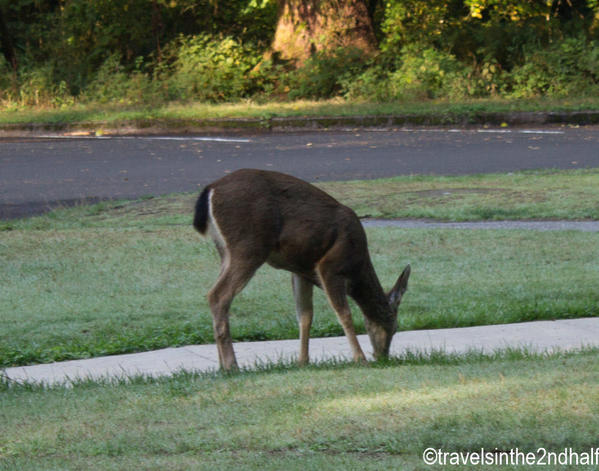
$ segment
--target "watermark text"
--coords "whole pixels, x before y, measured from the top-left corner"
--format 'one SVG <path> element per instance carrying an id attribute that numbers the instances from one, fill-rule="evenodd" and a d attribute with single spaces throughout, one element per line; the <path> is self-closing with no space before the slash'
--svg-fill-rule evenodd
<path id="1" fill-rule="evenodd" d="M 523 451 L 517 448 L 508 450 L 490 449 L 483 448 L 473 451 L 448 451 L 443 449 L 427 448 L 421 456 L 426 465 L 458 466 L 475 465 L 498 466 L 554 466 L 558 465 L 567 466 L 588 466 L 599 465 L 599 448 L 592 448 L 586 451 L 577 451 L 571 448 L 566 448 L 560 451 L 550 451 L 541 447 L 533 451 Z"/>

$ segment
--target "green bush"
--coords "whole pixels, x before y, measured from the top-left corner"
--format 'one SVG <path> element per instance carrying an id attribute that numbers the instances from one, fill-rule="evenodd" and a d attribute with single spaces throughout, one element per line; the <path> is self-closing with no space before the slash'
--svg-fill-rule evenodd
<path id="1" fill-rule="evenodd" d="M 345 78 L 341 80 L 342 90 L 342 95 L 348 99 L 365 99 L 377 102 L 384 102 L 393 100 L 397 97 L 392 96 L 389 78 L 389 71 L 379 65 L 375 65 L 366 69 L 360 75 Z"/>
<path id="2" fill-rule="evenodd" d="M 502 68 L 500 63 L 493 59 L 489 59 L 478 66 L 469 71 L 466 84 L 468 95 L 474 97 L 484 97 L 492 95 L 500 95 L 505 91 L 506 85 L 506 74 Z"/>
<path id="3" fill-rule="evenodd" d="M 121 62 L 121 58 L 119 54 L 111 54 L 101 66 L 97 72 L 94 78 L 85 90 L 82 98 L 87 101 L 102 103 L 116 103 L 135 104 L 149 101 L 155 96 L 154 89 L 154 85 L 148 75 L 141 71 L 141 58 L 137 62 L 135 68 L 132 72 L 127 72 Z"/>
<path id="4" fill-rule="evenodd" d="M 599 82 L 599 43 L 595 41 L 591 42 L 582 37 L 572 37 L 556 43 L 546 49 L 536 50 L 530 49 L 526 52 L 524 63 L 514 68 L 510 75 L 510 92 L 513 97 L 553 96 L 582 95 L 596 93 Z"/>
<path id="5" fill-rule="evenodd" d="M 359 75 L 343 82 L 344 86 L 344 95 L 349 98 L 363 98 L 376 101 L 405 100 L 446 97 L 451 98 L 460 98 L 464 96 L 473 94 L 469 88 L 468 74 L 473 72 L 462 64 L 452 55 L 429 46 L 415 45 L 410 45 L 403 48 L 397 61 L 398 65 L 394 70 L 378 65 L 369 68 Z"/>
<path id="6" fill-rule="evenodd" d="M 325 51 L 317 52 L 311 57 L 299 68 L 285 75 L 282 79 L 282 84 L 290 99 L 305 98 L 326 98 L 337 95 L 343 90 L 344 84 L 360 73 L 365 67 L 365 59 L 362 51 L 354 48 L 339 48 L 332 51 Z"/>
<path id="7" fill-rule="evenodd" d="M 251 71 L 259 63 L 261 56 L 258 50 L 231 37 L 214 37 L 203 34 L 197 36 L 180 38 L 171 48 L 170 55 L 174 59 L 170 76 L 166 79 L 168 83 L 169 98 L 182 99 L 192 99 L 215 102 L 232 100 L 246 97 L 255 92 Z"/>
<path id="8" fill-rule="evenodd" d="M 16 87 L 12 73 L 8 68 L 4 67 L 1 80 L 8 87 L 4 89 L 3 97 L 5 101 L 5 107 L 9 108 L 14 107 L 27 107 L 31 106 L 42 107 L 54 107 L 67 106 L 74 103 L 74 98 L 71 94 L 65 81 L 56 82 L 55 80 L 53 67 L 49 64 L 30 68 L 22 67 L 19 75 L 17 76 Z"/>
<path id="9" fill-rule="evenodd" d="M 389 75 L 389 80 L 393 96 L 400 98 L 406 96 L 427 98 L 448 97 L 452 98 L 462 96 L 466 94 L 465 88 L 466 68 L 451 54 L 428 47 L 423 48 L 417 45 L 403 47 L 401 55 L 401 65 L 398 70 Z"/>

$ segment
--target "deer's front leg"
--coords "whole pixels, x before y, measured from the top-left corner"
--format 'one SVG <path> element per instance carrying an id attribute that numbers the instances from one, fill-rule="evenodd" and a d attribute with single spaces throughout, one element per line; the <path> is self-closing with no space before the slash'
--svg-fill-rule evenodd
<path id="1" fill-rule="evenodd" d="M 325 293 L 331 306 L 334 310 L 342 326 L 351 348 L 354 362 L 366 363 L 366 358 L 356 336 L 351 313 L 346 293 L 345 280 L 333 274 L 328 273 L 325 269 L 321 268 L 317 271 L 322 282 Z"/>
<path id="2" fill-rule="evenodd" d="M 296 313 L 298 321 L 300 333 L 300 352 L 298 362 L 301 366 L 309 363 L 309 340 L 310 332 L 313 316 L 313 284 L 309 282 L 305 279 L 293 273 L 292 278 L 293 293 L 296 307 Z"/>

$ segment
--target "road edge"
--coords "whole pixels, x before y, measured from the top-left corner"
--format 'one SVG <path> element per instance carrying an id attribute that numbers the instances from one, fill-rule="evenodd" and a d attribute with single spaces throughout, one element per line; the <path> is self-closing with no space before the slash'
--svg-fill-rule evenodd
<path id="1" fill-rule="evenodd" d="M 301 117 L 229 118 L 199 119 L 145 119 L 116 122 L 87 122 L 25 123 L 0 125 L 0 137 L 18 137 L 48 133 L 55 133 L 75 135 L 153 135 L 157 134 L 228 133 L 284 132 L 373 128 L 389 128 L 411 126 L 500 126 L 505 127 L 531 125 L 537 126 L 560 125 L 599 125 L 599 110 L 569 112 L 503 112 L 435 113 L 383 115 L 331 116 Z"/>

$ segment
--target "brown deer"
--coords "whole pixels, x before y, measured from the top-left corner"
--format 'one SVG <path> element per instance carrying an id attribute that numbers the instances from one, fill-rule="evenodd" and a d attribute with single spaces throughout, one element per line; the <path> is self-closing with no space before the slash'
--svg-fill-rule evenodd
<path id="1" fill-rule="evenodd" d="M 278 172 L 244 169 L 230 174 L 208 185 L 198 198 L 195 209 L 194 226 L 200 233 L 213 239 L 221 258 L 220 275 L 208 295 L 221 368 L 227 370 L 237 367 L 229 327 L 229 309 L 234 298 L 245 286 L 263 263 L 292 272 L 292 284 L 300 333 L 300 365 L 308 362 L 309 333 L 313 315 L 313 287 L 317 286 L 323 289 L 342 326 L 350 344 L 355 361 L 365 361 L 365 356 L 356 338 L 347 296 L 351 296 L 362 310 L 375 358 L 388 357 L 391 340 L 397 328 L 397 310 L 407 286 L 411 266 L 406 267 L 389 293 L 385 293 L 380 284 L 370 259 L 365 232 L 355 212 L 315 186 L 294 177 Z"/>

